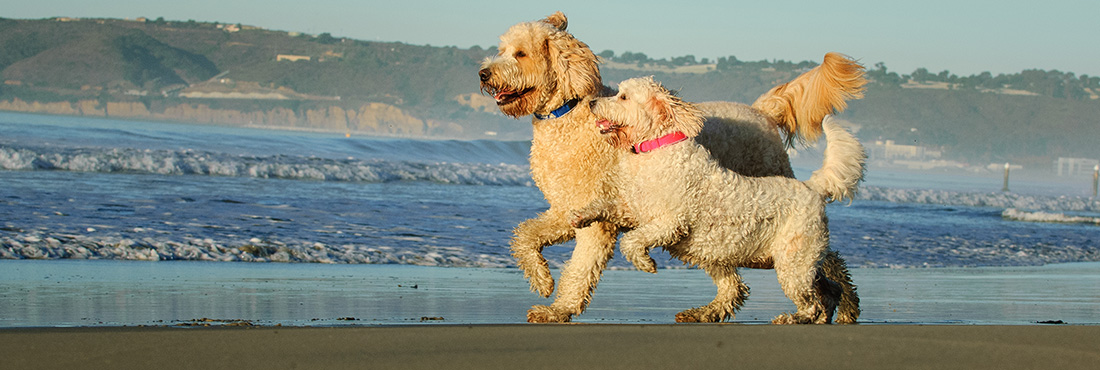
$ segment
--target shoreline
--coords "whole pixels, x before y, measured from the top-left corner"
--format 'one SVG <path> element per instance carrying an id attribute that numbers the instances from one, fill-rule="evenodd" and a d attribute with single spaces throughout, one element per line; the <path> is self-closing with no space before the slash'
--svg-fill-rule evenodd
<path id="1" fill-rule="evenodd" d="M 701 270 L 662 270 L 656 275 L 633 271 L 607 271 L 589 309 L 570 324 L 524 324 L 527 307 L 550 303 L 531 292 L 517 269 L 444 268 L 401 265 L 340 265 L 203 262 L 62 261 L 0 261 L 0 353 L 7 369 L 83 368 L 231 369 L 248 368 L 386 369 L 719 368 L 785 369 L 799 367 L 835 369 L 1076 369 L 1093 367 L 1100 359 L 1100 297 L 1090 293 L 1100 282 L 1100 261 L 1027 267 L 892 269 L 853 268 L 864 311 L 860 325 L 768 326 L 767 319 L 793 306 L 782 294 L 771 270 L 744 270 L 745 281 L 753 288 L 749 300 L 734 322 L 715 324 L 670 324 L 674 312 L 712 299 L 713 286 Z"/>
<path id="2" fill-rule="evenodd" d="M 0 260 L 0 328 L 57 327 L 211 326 L 248 325 L 259 327 L 360 327 L 524 324 L 529 307 L 552 302 L 531 292 L 520 270 L 512 268 L 469 268 L 398 265 L 335 265 L 288 263 L 247 263 L 168 261 Z M 1100 296 L 1091 293 L 1100 283 L 1100 261 L 1026 267 L 894 269 L 854 268 L 851 272 L 861 298 L 861 323 L 869 325 L 1032 325 L 1059 322 L 1074 325 L 1100 325 Z M 573 319 L 578 324 L 673 324 L 675 313 L 713 300 L 714 285 L 703 271 L 689 269 L 665 269 L 654 275 L 632 270 L 607 270 L 586 312 Z M 751 289 L 749 299 L 730 323 L 742 326 L 765 326 L 775 316 L 795 308 L 779 287 L 773 270 L 742 270 L 742 276 Z"/>
<path id="3" fill-rule="evenodd" d="M 461 368 L 493 369 L 590 368 L 603 369 L 744 367 L 770 369 L 805 367 L 840 369 L 917 369 L 940 368 L 991 369 L 1077 369 L 1093 367 L 1100 359 L 1100 326 L 851 325 L 847 326 L 777 326 L 722 324 L 684 324 L 680 325 L 464 325 L 355 328 L 104 328 L 0 329 L 0 347 L 7 367 L 22 369 L 82 368 L 87 369 L 146 368 L 170 369 L 301 368 L 335 369 L 390 368 L 418 369 Z"/>

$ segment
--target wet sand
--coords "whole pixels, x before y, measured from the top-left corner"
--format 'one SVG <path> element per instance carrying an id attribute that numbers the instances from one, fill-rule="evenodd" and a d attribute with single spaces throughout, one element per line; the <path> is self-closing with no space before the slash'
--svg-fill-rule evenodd
<path id="1" fill-rule="evenodd" d="M 1100 326 L 884 325 L 828 326 L 712 325 L 572 325 L 515 325 L 431 326 L 255 328 L 74 328 L 0 329 L 0 351 L 6 369 L 233 369 L 252 368 L 283 369 L 519 369 L 564 368 L 568 369 L 711 368 L 775 369 L 805 368 L 846 369 L 1092 369 L 1100 360 Z"/>
<path id="2" fill-rule="evenodd" d="M 773 270 L 744 270 L 745 279 L 752 289 L 749 301 L 732 324 L 671 324 L 676 311 L 710 301 L 714 290 L 704 273 L 696 270 L 663 270 L 654 275 L 633 271 L 607 271 L 588 311 L 573 324 L 537 325 L 522 323 L 529 305 L 550 303 L 528 291 L 521 274 L 513 269 L 479 269 L 349 265 L 85 261 L 0 261 L 0 369 L 119 368 L 167 369 L 312 368 L 316 369 L 463 368 L 489 369 L 588 368 L 712 368 L 936 369 L 945 368 L 1032 369 L 1093 368 L 1100 357 L 1100 262 L 1027 267 L 916 269 L 854 269 L 852 273 L 861 293 L 864 324 L 852 326 L 764 326 L 775 315 L 794 308 L 777 287 Z"/>
<path id="3" fill-rule="evenodd" d="M 158 326 L 191 325 L 203 317 L 222 321 L 207 322 L 215 326 L 235 321 L 261 326 L 326 326 L 523 324 L 528 307 L 552 302 L 531 293 L 519 269 L 442 268 L 400 265 L 347 265 L 199 262 L 162 262 L 47 260 L 0 260 L 0 327 Z M 938 268 L 921 269 L 852 269 L 852 276 L 860 292 L 863 324 L 941 324 L 1030 325 L 1054 320 L 1076 325 L 1100 325 L 1100 263 L 1076 263 L 1031 267 Z M 661 270 L 657 275 L 634 271 L 606 271 L 586 313 L 576 317 L 575 322 L 593 324 L 672 324 L 676 312 L 710 302 L 716 289 L 708 277 L 700 270 Z M 748 300 L 733 322 L 743 324 L 766 324 L 775 316 L 795 309 L 777 285 L 774 270 L 742 270 L 751 291 Z"/>

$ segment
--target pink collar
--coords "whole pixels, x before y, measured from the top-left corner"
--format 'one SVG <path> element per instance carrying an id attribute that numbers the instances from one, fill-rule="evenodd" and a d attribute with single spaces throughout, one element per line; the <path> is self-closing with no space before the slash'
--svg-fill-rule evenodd
<path id="1" fill-rule="evenodd" d="M 645 141 L 634 145 L 633 147 L 634 153 L 639 154 L 655 150 L 662 147 L 680 142 L 688 138 L 683 132 L 677 131 L 656 139 Z"/>

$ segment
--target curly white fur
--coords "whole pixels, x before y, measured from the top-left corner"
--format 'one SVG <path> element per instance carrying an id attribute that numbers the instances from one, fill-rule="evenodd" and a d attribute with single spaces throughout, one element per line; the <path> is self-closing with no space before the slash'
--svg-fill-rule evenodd
<path id="1" fill-rule="evenodd" d="M 706 270 L 718 286 L 718 295 L 709 305 L 682 312 L 677 316 L 678 321 L 720 321 L 733 316 L 746 297 L 748 291 L 737 274 L 737 267 L 774 267 L 784 292 L 798 307 L 798 312 L 777 317 L 776 323 L 829 323 L 840 300 L 842 287 L 824 274 L 820 267 L 830 252 L 825 204 L 828 198 L 850 197 L 862 177 L 865 154 L 857 140 L 830 119 L 823 121 L 828 142 L 823 167 L 806 182 L 784 177 L 746 177 L 720 167 L 705 148 L 690 139 L 646 152 L 629 154 L 627 147 L 677 132 L 693 136 L 703 122 L 700 110 L 675 97 L 651 78 L 624 80 L 616 97 L 598 99 L 593 106 L 593 114 L 604 119 L 597 124 L 603 132 L 617 131 L 622 156 L 609 181 L 617 183 L 620 190 L 619 197 L 599 199 L 575 213 L 574 225 L 583 226 L 595 220 L 613 223 L 629 229 L 620 239 L 621 252 L 641 270 L 657 272 L 648 250 L 662 246 L 675 257 Z"/>

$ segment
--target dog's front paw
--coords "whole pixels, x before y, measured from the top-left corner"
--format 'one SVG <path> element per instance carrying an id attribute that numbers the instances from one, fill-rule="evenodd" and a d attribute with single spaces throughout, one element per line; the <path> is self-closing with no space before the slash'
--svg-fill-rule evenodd
<path id="1" fill-rule="evenodd" d="M 550 306 L 537 305 L 528 310 L 527 321 L 530 323 L 563 323 L 571 321 L 571 313 L 559 311 Z"/>
<path id="2" fill-rule="evenodd" d="M 532 291 L 536 292 L 541 296 L 545 298 L 550 297 L 554 290 L 555 283 L 552 275 L 548 267 L 543 266 L 539 266 L 529 271 L 529 280 Z"/>
<path id="3" fill-rule="evenodd" d="M 517 266 L 522 270 L 525 278 L 529 281 L 531 289 L 544 297 L 548 297 L 553 293 L 554 287 L 554 280 L 546 260 L 542 256 L 537 249 L 531 248 L 518 248 L 513 244 L 513 255 L 516 259 Z"/>
<path id="4" fill-rule="evenodd" d="M 626 259 L 632 263 L 637 269 L 651 273 L 657 273 L 655 262 L 651 256 L 642 248 L 636 248 L 632 243 L 625 243 L 620 246 L 621 251 Z"/>
<path id="5" fill-rule="evenodd" d="M 681 312 L 676 315 L 676 322 L 683 323 L 710 323 L 721 322 L 726 319 L 726 315 L 720 310 L 715 310 L 708 306 L 704 306 L 686 310 Z M 728 316 L 732 317 L 732 313 Z"/>
<path id="6" fill-rule="evenodd" d="M 657 273 L 655 262 L 647 253 L 641 257 L 635 258 L 631 258 L 630 260 L 637 269 L 650 273 Z"/>

